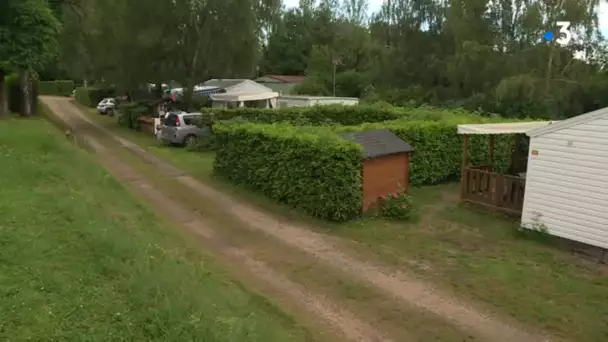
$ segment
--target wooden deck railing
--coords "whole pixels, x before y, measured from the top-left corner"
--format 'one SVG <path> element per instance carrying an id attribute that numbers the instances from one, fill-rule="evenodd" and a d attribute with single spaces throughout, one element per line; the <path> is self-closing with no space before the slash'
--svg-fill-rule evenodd
<path id="1" fill-rule="evenodd" d="M 469 169 L 475 170 L 479 170 L 483 171 L 492 172 L 493 170 L 493 169 L 492 165 L 477 165 L 473 166 L 469 166 Z"/>
<path id="2" fill-rule="evenodd" d="M 462 200 L 487 206 L 513 213 L 518 214 L 522 213 L 525 185 L 525 179 L 519 177 L 490 172 L 483 169 L 475 168 L 466 168 L 463 175 Z"/>

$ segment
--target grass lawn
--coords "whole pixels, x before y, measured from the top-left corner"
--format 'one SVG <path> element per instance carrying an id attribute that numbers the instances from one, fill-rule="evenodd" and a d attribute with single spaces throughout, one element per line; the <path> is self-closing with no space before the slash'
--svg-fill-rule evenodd
<path id="1" fill-rule="evenodd" d="M 119 133 L 202 180 L 210 181 L 218 188 L 248 200 L 269 211 L 309 223 L 317 229 L 355 241 L 352 245 L 362 256 L 376 258 L 382 262 L 412 271 L 454 292 L 462 297 L 479 301 L 490 309 L 514 318 L 528 325 L 545 329 L 558 336 L 580 341 L 605 341 L 608 337 L 608 273 L 608 268 L 573 254 L 551 239 L 517 232 L 517 223 L 500 216 L 458 204 L 458 184 L 442 185 L 410 189 L 419 211 L 417 220 L 409 223 L 394 223 L 378 220 L 365 220 L 338 225 L 318 221 L 252 193 L 235 187 L 211 176 L 213 153 L 189 152 L 179 148 L 164 147 L 150 137 L 120 128 L 110 119 L 94 114 L 93 118 L 113 131 Z"/>
<path id="2" fill-rule="evenodd" d="M 230 280 L 209 257 L 203 254 L 177 230 L 155 217 L 151 210 L 141 204 L 107 173 L 85 152 L 74 147 L 47 122 L 34 119 L 0 121 L 0 299 L 0 340 L 93 340 L 274 341 L 308 341 L 309 333 L 265 299 L 244 289 L 240 284 Z"/>

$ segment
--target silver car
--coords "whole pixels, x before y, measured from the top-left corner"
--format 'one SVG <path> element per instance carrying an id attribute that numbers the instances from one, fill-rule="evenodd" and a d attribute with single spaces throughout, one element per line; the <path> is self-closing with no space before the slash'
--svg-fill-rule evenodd
<path id="1" fill-rule="evenodd" d="M 202 115 L 201 113 L 192 113 L 178 112 L 176 113 L 169 113 L 163 121 L 164 121 L 161 127 L 161 139 L 167 143 L 189 146 L 193 146 L 197 139 L 203 137 L 207 137 L 211 135 L 211 130 L 207 127 L 201 127 Z"/>
<path id="2" fill-rule="evenodd" d="M 115 99 L 113 98 L 104 98 L 103 100 L 98 103 L 97 108 L 98 112 L 101 114 L 113 114 L 117 104 Z"/>

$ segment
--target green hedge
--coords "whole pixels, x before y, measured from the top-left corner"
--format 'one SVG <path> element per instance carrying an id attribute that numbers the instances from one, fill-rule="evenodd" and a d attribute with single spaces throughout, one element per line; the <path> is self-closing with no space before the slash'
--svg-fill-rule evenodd
<path id="1" fill-rule="evenodd" d="M 227 120 L 241 116 L 253 121 L 263 123 L 288 122 L 303 122 L 308 124 L 317 125 L 329 123 L 344 125 L 354 125 L 366 122 L 377 122 L 397 119 L 404 115 L 404 113 L 394 109 L 381 106 L 365 105 L 350 106 L 334 105 L 328 105 L 324 106 L 304 107 L 295 107 L 275 109 L 242 108 L 232 109 L 202 108 L 201 112 L 211 112 L 215 114 L 218 120 Z"/>
<path id="2" fill-rule="evenodd" d="M 381 123 L 369 123 L 356 126 L 347 126 L 334 128 L 335 132 L 358 131 L 372 129 L 388 129 L 405 141 L 412 145 L 415 149 L 410 164 L 409 176 L 411 185 L 435 184 L 449 180 L 455 180 L 459 178 L 462 159 L 463 145 L 463 137 L 457 134 L 457 124 L 465 124 L 499 122 L 505 122 L 505 119 L 498 119 L 462 117 L 443 121 L 399 120 Z M 495 137 L 495 166 L 498 171 L 506 171 L 511 161 L 511 155 L 514 145 L 513 135 L 500 135 Z M 469 144 L 469 161 L 474 164 L 487 164 L 489 157 L 489 136 L 471 136 Z"/>
<path id="3" fill-rule="evenodd" d="M 149 109 L 146 105 L 139 102 L 131 102 L 133 103 L 121 104 L 119 107 L 119 116 L 118 121 L 119 125 L 132 129 L 136 130 L 140 130 L 140 123 L 138 119 L 139 117 L 147 115 L 149 113 Z"/>
<path id="4" fill-rule="evenodd" d="M 99 102 L 105 98 L 109 97 L 113 97 L 117 94 L 113 88 L 80 87 L 75 88 L 75 95 L 76 101 L 85 106 L 93 108 L 96 107 Z"/>
<path id="5" fill-rule="evenodd" d="M 70 96 L 72 92 L 75 88 L 75 82 L 71 80 L 58 80 L 56 81 L 43 81 L 39 82 L 39 93 L 42 95 L 65 96 Z"/>
<path id="6" fill-rule="evenodd" d="M 234 123 L 227 125 L 219 124 L 214 126 L 216 149 L 216 157 L 214 163 L 214 172 L 232 182 L 260 192 L 278 201 L 302 210 L 314 216 L 335 221 L 343 221 L 360 215 L 362 202 L 361 181 L 362 152 L 359 145 L 340 138 L 331 130 L 321 127 L 296 127 L 286 124 L 275 124 L 267 125 L 248 123 Z"/>
<path id="7" fill-rule="evenodd" d="M 397 107 L 381 105 L 363 105 L 351 106 L 330 105 L 326 106 L 300 107 L 273 109 L 242 108 L 234 109 L 201 108 L 202 113 L 214 113 L 217 120 L 229 120 L 239 116 L 252 122 L 263 123 L 287 122 L 297 125 L 325 125 L 330 124 L 347 126 L 389 121 L 400 119 L 435 121 L 441 121 L 466 118 L 473 120 L 481 120 L 481 115 L 464 110 L 452 110 L 430 107 Z"/>
<path id="8" fill-rule="evenodd" d="M 412 185 L 435 184 L 446 181 L 459 179 L 461 165 L 463 138 L 457 134 L 457 124 L 491 123 L 513 121 L 498 117 L 489 117 L 459 109 L 453 110 L 425 107 L 362 106 L 322 106 L 303 108 L 267 109 L 244 108 L 238 109 L 203 109 L 203 112 L 214 112 L 217 120 L 225 120 L 233 118 L 242 118 L 254 123 L 271 123 L 282 122 L 299 125 L 320 125 L 330 122 L 344 125 L 332 125 L 331 129 L 336 132 L 355 131 L 370 129 L 388 129 L 416 148 L 411 161 L 410 180 Z M 495 137 L 495 166 L 498 171 L 506 171 L 511 161 L 511 154 L 513 150 L 513 136 L 502 136 Z M 489 156 L 489 136 L 473 136 L 469 145 L 471 164 L 487 163 Z"/>

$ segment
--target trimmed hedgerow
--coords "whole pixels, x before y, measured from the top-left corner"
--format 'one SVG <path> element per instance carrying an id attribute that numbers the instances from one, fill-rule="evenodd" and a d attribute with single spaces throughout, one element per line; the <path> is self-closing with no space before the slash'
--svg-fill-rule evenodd
<path id="1" fill-rule="evenodd" d="M 75 88 L 75 82 L 71 80 L 58 80 L 56 81 L 43 81 L 39 82 L 39 94 L 43 95 L 64 96 L 70 96 L 72 92 Z"/>
<path id="2" fill-rule="evenodd" d="M 115 90 L 112 88 L 81 87 L 80 87 L 75 88 L 75 97 L 76 101 L 85 106 L 93 108 L 96 107 L 99 102 L 105 98 L 111 97 L 115 97 Z"/>
<path id="3" fill-rule="evenodd" d="M 89 94 L 86 87 L 78 87 L 76 88 L 75 89 L 75 98 L 78 103 L 87 107 L 93 107 L 91 100 L 89 97 Z"/>
<path id="4" fill-rule="evenodd" d="M 431 107 L 397 107 L 377 105 L 363 105 L 351 106 L 329 105 L 328 106 L 296 107 L 273 109 L 242 108 L 232 109 L 202 108 L 203 113 L 214 113 L 217 120 L 228 120 L 239 117 L 258 123 L 267 123 L 286 122 L 296 125 L 326 125 L 330 124 L 347 126 L 389 121 L 400 119 L 434 121 L 469 118 L 474 121 L 483 118 L 478 114 L 463 110 L 450 110 Z"/>
<path id="5" fill-rule="evenodd" d="M 238 117 L 254 123 L 274 123 L 279 122 L 299 126 L 316 126 L 325 125 L 334 132 L 357 131 L 371 129 L 388 129 L 416 148 L 411 160 L 410 179 L 412 185 L 434 184 L 459 178 L 462 159 L 462 137 L 457 134 L 457 124 L 493 123 L 515 121 L 497 117 L 482 116 L 465 110 L 455 109 L 443 109 L 428 107 L 350 106 L 318 106 L 305 108 L 263 109 L 246 108 L 236 109 L 210 109 L 220 121 Z M 509 135 L 500 135 L 495 137 L 495 167 L 497 171 L 505 171 L 510 164 L 513 147 L 513 137 Z M 489 138 L 485 136 L 472 136 L 469 144 L 470 162 L 474 164 L 485 164 L 489 157 Z"/>
<path id="6" fill-rule="evenodd" d="M 362 152 L 360 146 L 352 142 L 342 139 L 329 129 L 321 127 L 297 127 L 287 124 L 268 124 L 235 123 L 227 125 L 214 125 L 216 156 L 214 163 L 214 172 L 236 184 L 258 191 L 273 199 L 304 211 L 314 216 L 333 221 L 343 221 L 360 215 L 362 202 L 361 185 Z"/>
<path id="7" fill-rule="evenodd" d="M 398 120 L 381 123 L 370 123 L 354 126 L 334 127 L 335 132 L 358 131 L 373 129 L 388 129 L 405 141 L 412 145 L 415 149 L 410 162 L 409 180 L 412 185 L 435 184 L 445 181 L 458 179 L 462 160 L 463 138 L 457 134 L 457 124 L 500 122 L 505 122 L 505 119 L 472 118 L 465 117 L 442 121 Z M 508 135 L 500 135 L 495 137 L 495 166 L 498 171 L 504 171 L 509 166 L 513 149 L 513 137 Z M 489 157 L 489 136 L 471 136 L 469 147 L 469 159 L 472 164 L 486 164 Z"/>
<path id="8" fill-rule="evenodd" d="M 354 125 L 366 122 L 379 122 L 389 120 L 393 120 L 402 117 L 405 113 L 395 109 L 382 106 L 366 105 L 349 106 L 335 105 L 327 105 L 323 106 L 303 107 L 294 107 L 275 109 L 243 108 L 229 109 L 207 108 L 202 108 L 202 112 L 213 112 L 218 120 L 228 120 L 237 117 L 244 117 L 251 121 L 262 123 L 289 122 L 304 123 L 312 125 L 320 125 L 330 123 L 345 125 Z"/>

